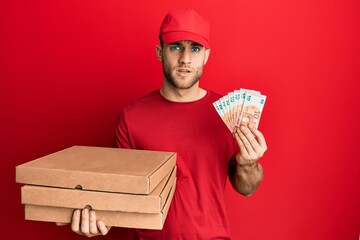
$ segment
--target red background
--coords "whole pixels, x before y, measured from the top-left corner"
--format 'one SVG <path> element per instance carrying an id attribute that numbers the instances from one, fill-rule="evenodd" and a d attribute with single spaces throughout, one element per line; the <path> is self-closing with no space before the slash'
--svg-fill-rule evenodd
<path id="1" fill-rule="evenodd" d="M 211 55 L 201 82 L 202 86 L 224 94 L 240 87 L 258 89 L 268 96 L 260 127 L 266 138 L 269 149 L 261 161 L 265 171 L 265 178 L 257 193 L 249 199 L 237 194 L 227 185 L 226 199 L 233 240 L 270 239 L 283 240 L 358 239 L 360 226 L 360 159 L 358 150 L 360 131 L 359 123 L 360 37 L 360 2 L 356 0 L 318 0 L 290 1 L 286 0 L 222 1 L 152 1 L 76 0 L 37 0 L 5 0 L 0 2 L 0 120 L 1 188 L 3 192 L 0 224 L 3 235 L 16 239 L 81 239 L 65 227 L 58 227 L 51 223 L 25 221 L 20 200 L 20 184 L 15 184 L 15 166 L 52 152 L 74 145 L 111 146 L 117 114 L 124 105 L 161 85 L 161 66 L 154 55 L 158 29 L 165 12 L 175 8 L 194 8 L 211 22 Z M 131 230 L 114 228 L 105 239 L 130 239 Z"/>

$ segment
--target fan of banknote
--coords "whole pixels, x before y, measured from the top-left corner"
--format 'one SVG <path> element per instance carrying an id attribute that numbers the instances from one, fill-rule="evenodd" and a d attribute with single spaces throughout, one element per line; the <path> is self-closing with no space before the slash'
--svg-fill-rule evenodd
<path id="1" fill-rule="evenodd" d="M 230 92 L 213 103 L 213 105 L 223 121 L 231 132 L 233 132 L 235 128 L 240 126 L 242 124 L 248 125 L 249 124 L 253 124 L 257 128 L 259 124 L 260 119 L 266 99 L 266 96 L 261 94 L 259 91 L 245 89 L 241 89 Z"/>

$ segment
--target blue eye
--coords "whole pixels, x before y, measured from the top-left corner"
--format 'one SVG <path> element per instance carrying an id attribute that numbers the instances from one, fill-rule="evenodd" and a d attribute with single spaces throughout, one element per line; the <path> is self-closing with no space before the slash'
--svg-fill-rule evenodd
<path id="1" fill-rule="evenodd" d="M 192 47 L 192 52 L 199 52 L 200 50 L 200 48 L 198 47 Z"/>
<path id="2" fill-rule="evenodd" d="M 174 51 L 176 51 L 180 50 L 180 47 L 177 45 L 172 45 L 174 46 L 170 46 L 170 49 Z"/>

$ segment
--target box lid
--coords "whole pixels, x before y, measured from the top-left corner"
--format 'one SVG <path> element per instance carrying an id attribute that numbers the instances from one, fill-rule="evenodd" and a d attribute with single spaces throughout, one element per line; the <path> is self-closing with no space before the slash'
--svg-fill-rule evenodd
<path id="1" fill-rule="evenodd" d="M 173 168 L 176 162 L 176 153 L 172 152 L 124 149 L 99 147 L 79 146 L 74 146 L 63 150 L 34 160 L 20 165 L 16 167 L 16 181 L 19 183 L 68 188 L 80 188 L 86 190 L 91 190 L 141 194 L 149 194 Z"/>

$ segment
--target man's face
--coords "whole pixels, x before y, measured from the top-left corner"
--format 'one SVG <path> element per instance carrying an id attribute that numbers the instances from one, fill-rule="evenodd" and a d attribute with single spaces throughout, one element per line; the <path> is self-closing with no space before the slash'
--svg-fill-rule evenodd
<path id="1" fill-rule="evenodd" d="M 210 49 L 206 49 L 202 46 L 192 41 L 181 41 L 173 43 L 164 43 L 162 47 L 157 45 L 157 52 L 159 60 L 162 61 L 163 71 L 165 79 L 174 87 L 180 89 L 188 89 L 192 87 L 197 84 L 203 72 L 203 68 L 207 61 L 210 53 Z"/>

